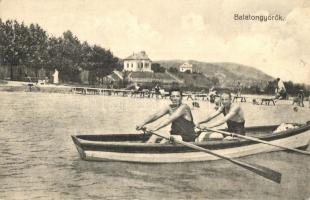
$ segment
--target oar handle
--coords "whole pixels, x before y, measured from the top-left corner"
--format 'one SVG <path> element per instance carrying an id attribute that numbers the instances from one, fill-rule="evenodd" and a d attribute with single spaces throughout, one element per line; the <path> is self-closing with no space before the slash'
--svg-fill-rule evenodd
<path id="1" fill-rule="evenodd" d="M 237 136 L 239 135 L 231 132 L 227 132 L 219 130 L 208 128 L 204 128 L 201 130 L 208 131 L 217 132 L 227 136 L 232 136 L 230 137 Z"/>
<path id="2" fill-rule="evenodd" d="M 235 133 L 225 132 L 222 131 L 209 128 L 197 128 L 202 132 L 210 131 L 215 132 L 222 133 L 224 135 L 234 137 L 232 136 L 237 136 Z"/>
<path id="3" fill-rule="evenodd" d="M 143 128 L 139 129 L 143 131 L 143 133 L 144 137 L 147 133 L 156 135 L 170 141 L 172 143 L 176 142 L 175 141 L 175 138 L 170 136 L 171 137 L 169 137 L 156 133 L 153 132 L 146 129 L 148 128 L 144 127 Z"/>

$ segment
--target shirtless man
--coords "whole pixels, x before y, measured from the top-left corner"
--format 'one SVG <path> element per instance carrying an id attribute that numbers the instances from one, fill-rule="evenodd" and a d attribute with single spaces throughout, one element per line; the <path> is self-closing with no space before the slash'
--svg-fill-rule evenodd
<path id="1" fill-rule="evenodd" d="M 195 129 L 194 131 L 195 126 L 190 108 L 188 105 L 182 103 L 182 92 L 178 89 L 173 89 L 169 92 L 171 104 L 166 106 L 162 109 L 146 118 L 144 122 L 143 122 L 135 128 L 139 130 L 143 129 L 145 125 L 153 122 L 167 114 L 170 116 L 167 119 L 152 128 L 148 128 L 147 131 L 153 132 L 158 130 L 170 124 L 171 122 L 171 126 L 170 137 L 172 139 L 177 138 L 187 142 L 191 142 L 195 140 L 196 136 Z M 159 137 L 153 134 L 147 142 L 150 143 L 155 143 Z M 163 139 L 161 143 L 165 142 L 167 141 Z"/>
<path id="2" fill-rule="evenodd" d="M 206 128 L 211 128 L 219 126 L 227 122 L 228 132 L 231 132 L 244 135 L 245 131 L 244 126 L 245 122 L 243 110 L 241 109 L 240 105 L 232 103 L 231 94 L 229 93 L 223 93 L 221 96 L 221 107 L 218 108 L 218 110 L 209 116 L 204 120 L 200 121 L 196 126 L 201 129 Z M 206 127 L 200 125 L 204 123 L 208 122 L 216 117 L 221 114 L 222 113 L 224 114 L 224 118 L 215 123 L 208 126 Z"/>
<path id="3" fill-rule="evenodd" d="M 276 84 L 275 94 L 276 94 L 275 98 L 277 101 L 277 99 L 281 100 L 282 99 L 286 99 L 287 95 L 286 89 L 283 81 L 281 80 L 279 79 L 281 78 L 277 78 L 276 81 L 277 86 Z"/>
<path id="4" fill-rule="evenodd" d="M 242 86 L 240 82 L 240 81 L 237 82 L 236 91 L 236 95 L 237 97 L 241 97 Z"/>

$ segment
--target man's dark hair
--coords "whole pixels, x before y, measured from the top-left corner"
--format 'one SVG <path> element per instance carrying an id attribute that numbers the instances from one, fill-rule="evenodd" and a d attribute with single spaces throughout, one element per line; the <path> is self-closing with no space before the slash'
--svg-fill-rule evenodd
<path id="1" fill-rule="evenodd" d="M 179 92 L 182 97 L 182 90 L 179 88 L 171 88 L 169 91 L 169 96 L 171 96 L 171 93 L 174 92 Z"/>

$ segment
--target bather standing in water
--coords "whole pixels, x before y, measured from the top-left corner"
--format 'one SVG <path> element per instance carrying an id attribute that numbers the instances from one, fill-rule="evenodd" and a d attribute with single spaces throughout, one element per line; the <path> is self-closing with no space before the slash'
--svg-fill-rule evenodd
<path id="1" fill-rule="evenodd" d="M 221 107 L 219 107 L 217 111 L 213 113 L 205 119 L 197 123 L 196 127 L 203 129 L 204 128 L 213 128 L 221 125 L 227 122 L 228 132 L 230 132 L 245 135 L 245 131 L 244 127 L 245 121 L 244 117 L 244 113 L 240 105 L 232 103 L 231 94 L 226 92 L 221 95 Z M 208 122 L 210 121 L 216 117 L 221 114 L 222 113 L 224 114 L 224 118 L 215 123 L 212 124 L 205 127 L 200 124 Z"/>

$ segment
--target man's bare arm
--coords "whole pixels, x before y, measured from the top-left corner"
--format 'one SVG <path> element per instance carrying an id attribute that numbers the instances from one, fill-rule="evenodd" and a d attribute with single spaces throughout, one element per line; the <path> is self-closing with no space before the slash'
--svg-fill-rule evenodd
<path id="1" fill-rule="evenodd" d="M 199 125 L 203 123 L 207 123 L 208 122 L 219 115 L 220 114 L 221 114 L 223 109 L 221 108 L 218 109 L 218 110 L 210 115 L 205 119 L 197 123 L 197 125 Z"/>
<path id="2" fill-rule="evenodd" d="M 168 125 L 178 118 L 185 114 L 187 107 L 186 105 L 183 105 L 181 106 L 170 116 L 164 121 L 159 124 L 155 127 L 154 127 L 153 131 L 156 131 Z"/>
<path id="3" fill-rule="evenodd" d="M 169 112 L 169 108 L 167 105 L 166 107 L 149 116 L 139 125 L 138 124 L 137 129 L 140 129 L 144 126 L 148 124 L 153 122 L 163 116 Z"/>
<path id="4" fill-rule="evenodd" d="M 238 110 L 241 108 L 238 106 L 235 107 L 234 106 L 224 118 L 220 120 L 216 123 L 212 125 L 208 126 L 208 128 L 213 128 L 221 125 L 225 123 L 238 113 Z"/>

